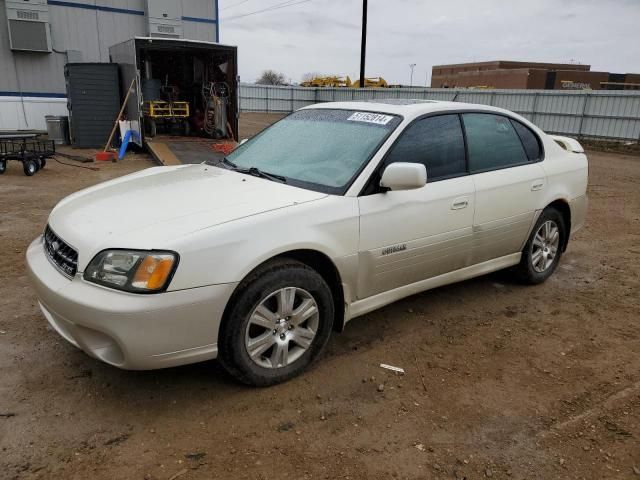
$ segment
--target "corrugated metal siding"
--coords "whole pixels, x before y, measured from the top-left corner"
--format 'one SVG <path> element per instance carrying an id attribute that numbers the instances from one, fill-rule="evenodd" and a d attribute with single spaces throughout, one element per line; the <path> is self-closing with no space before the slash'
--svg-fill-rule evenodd
<path id="1" fill-rule="evenodd" d="M 146 35 L 147 28 L 144 14 L 144 0 L 67 0 L 67 3 L 75 3 L 90 7 L 94 5 L 123 10 L 128 13 L 74 7 L 55 4 L 49 4 L 51 32 L 53 45 L 56 51 L 76 50 L 81 52 L 83 62 L 109 62 L 108 48 L 136 36 Z M 14 92 L 65 93 L 65 88 L 63 68 L 67 61 L 66 53 L 53 53 L 48 54 L 14 53 L 10 51 L 5 8 L 5 0 L 0 0 L 0 63 L 3 67 L 3 74 L 0 74 L 0 92 Z M 182 16 L 211 21 L 215 19 L 215 0 L 182 0 Z M 215 23 L 183 20 L 185 38 L 196 40 L 215 41 L 216 27 Z"/>
<path id="2" fill-rule="evenodd" d="M 560 134 L 640 141 L 640 92 L 527 90 L 489 90 L 404 88 L 398 89 L 365 89 L 280 87 L 243 84 L 240 88 L 241 111 L 280 112 L 290 112 L 311 104 L 323 102 L 385 99 L 392 98 L 441 100 L 492 105 L 518 113 L 546 131 Z"/>
<path id="3" fill-rule="evenodd" d="M 12 96 L 14 97 L 3 97 L 0 102 L 0 130 L 25 130 L 29 129 L 42 130 L 46 130 L 46 125 L 45 116 L 49 115 L 64 116 L 68 115 L 67 106 L 67 100 L 63 98 L 59 99 L 24 97 Z"/>

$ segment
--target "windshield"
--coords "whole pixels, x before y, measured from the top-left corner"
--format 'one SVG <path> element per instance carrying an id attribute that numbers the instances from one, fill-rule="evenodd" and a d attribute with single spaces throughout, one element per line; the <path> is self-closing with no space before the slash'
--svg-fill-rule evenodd
<path id="1" fill-rule="evenodd" d="M 350 110 L 318 109 L 309 109 L 295 112 L 268 128 L 252 139 L 239 147 L 227 157 L 229 163 L 240 169 L 256 168 L 263 172 L 284 177 L 289 184 L 327 193 L 343 194 L 353 180 L 393 130 L 397 127 L 401 120 L 398 116 Z"/>

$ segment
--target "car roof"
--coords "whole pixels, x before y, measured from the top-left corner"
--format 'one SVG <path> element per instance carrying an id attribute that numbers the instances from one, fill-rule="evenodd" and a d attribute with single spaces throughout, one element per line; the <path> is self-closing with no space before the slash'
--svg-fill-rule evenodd
<path id="1" fill-rule="evenodd" d="M 302 109 L 329 109 L 358 110 L 396 115 L 400 115 L 408 119 L 431 113 L 454 110 L 458 111 L 462 110 L 487 111 L 495 112 L 517 116 L 512 112 L 499 108 L 486 105 L 457 102 L 416 99 L 381 99 L 377 100 L 350 101 L 344 102 L 329 102 L 316 104 L 305 107 Z"/>

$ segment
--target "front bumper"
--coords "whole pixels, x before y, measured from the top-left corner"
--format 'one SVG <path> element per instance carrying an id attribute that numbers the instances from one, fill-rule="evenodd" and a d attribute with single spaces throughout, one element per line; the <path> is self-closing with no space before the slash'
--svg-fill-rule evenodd
<path id="1" fill-rule="evenodd" d="M 234 289 L 237 284 L 216 285 L 150 295 L 132 294 L 118 291 L 88 283 L 79 274 L 71 280 L 65 277 L 51 264 L 44 251 L 41 236 L 28 247 L 27 260 L 28 270 L 43 313 L 50 324 L 62 337 L 91 356 L 119 368 L 141 370 L 162 368 L 197 362 L 217 357 L 218 332 L 224 309 Z"/>

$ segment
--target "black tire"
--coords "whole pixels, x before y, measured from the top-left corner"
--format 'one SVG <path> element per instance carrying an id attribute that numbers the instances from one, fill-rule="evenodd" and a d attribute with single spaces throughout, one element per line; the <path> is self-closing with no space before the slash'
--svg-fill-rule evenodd
<path id="1" fill-rule="evenodd" d="M 6 170 L 7 166 L 7 164 L 6 160 L 0 160 L 0 174 L 4 174 Z"/>
<path id="2" fill-rule="evenodd" d="M 23 163 L 23 170 L 25 175 L 28 176 L 33 176 L 38 170 L 38 166 L 36 161 L 32 159 L 28 159 L 30 160 L 24 160 Z"/>
<path id="3" fill-rule="evenodd" d="M 157 134 L 157 124 L 155 120 L 153 119 L 149 119 L 147 120 L 146 120 L 148 132 L 148 136 L 154 138 Z"/>
<path id="4" fill-rule="evenodd" d="M 514 272 L 517 280 L 523 283 L 532 285 L 541 283 L 548 279 L 554 272 L 561 258 L 568 234 L 563 216 L 559 211 L 554 208 L 547 208 L 541 214 L 537 221 L 523 250 L 520 263 L 515 267 Z M 551 225 L 556 227 L 558 232 L 557 239 L 557 245 L 552 260 L 547 260 L 553 250 L 552 242 L 544 241 L 541 247 L 538 234 L 545 225 Z M 542 248 L 544 258 L 537 254 Z"/>
<path id="5" fill-rule="evenodd" d="M 46 165 L 47 161 L 46 162 L 46 158 L 41 158 L 40 161 L 41 165 L 40 166 L 41 169 L 44 169 Z"/>
<path id="6" fill-rule="evenodd" d="M 35 158 L 34 160 L 36 163 L 38 172 L 42 167 L 42 163 L 40 158 Z"/>
<path id="7" fill-rule="evenodd" d="M 234 377 L 241 382 L 253 386 L 265 387 L 286 381 L 299 374 L 320 354 L 330 337 L 334 316 L 334 306 L 331 291 L 321 275 L 306 265 L 295 260 L 283 259 L 271 262 L 253 273 L 238 286 L 227 307 L 220 330 L 218 344 L 219 350 L 218 359 L 224 368 Z M 313 316 L 317 323 L 316 332 L 307 349 L 301 352 L 295 341 L 295 337 L 287 337 L 292 338 L 288 352 L 298 351 L 299 357 L 287 365 L 271 368 L 260 365 L 250 357 L 245 341 L 245 336 L 250 335 L 250 318 L 258 306 L 262 305 L 272 295 L 282 289 L 291 287 L 309 294 L 317 306 L 317 316 Z M 260 357 L 262 362 L 267 362 L 267 352 L 272 352 L 269 356 L 273 357 L 276 352 L 269 347 Z M 288 327 L 294 336 L 297 327 Z M 283 339 L 290 333 L 286 330 L 280 338 Z M 262 334 L 266 335 L 270 332 L 268 327 Z M 274 329 L 274 342 L 278 340 Z"/>

